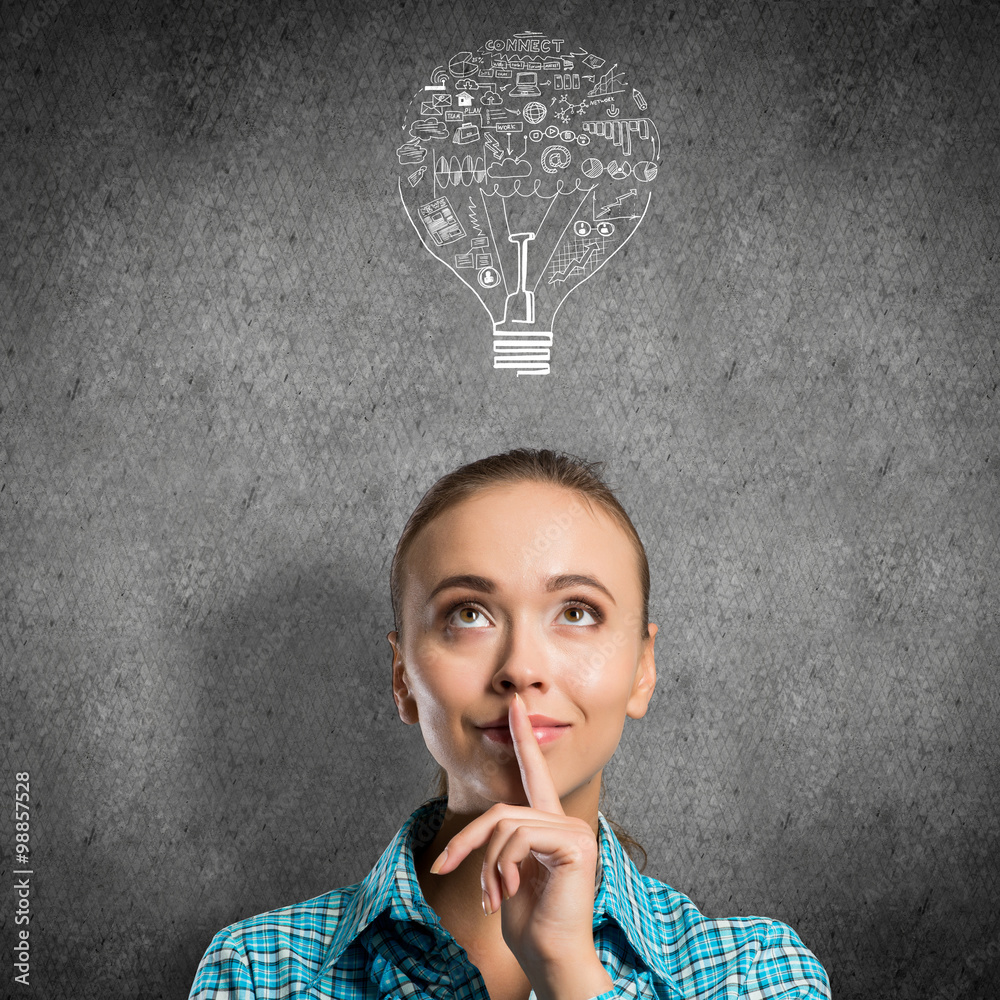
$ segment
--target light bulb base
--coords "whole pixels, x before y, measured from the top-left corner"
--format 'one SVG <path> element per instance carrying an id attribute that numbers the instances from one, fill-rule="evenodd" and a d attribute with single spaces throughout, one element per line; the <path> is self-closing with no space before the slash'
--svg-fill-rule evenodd
<path id="1" fill-rule="evenodd" d="M 545 375 L 550 373 L 552 331 L 533 331 L 504 330 L 495 325 L 494 332 L 494 368 L 518 368 L 517 375 Z"/>

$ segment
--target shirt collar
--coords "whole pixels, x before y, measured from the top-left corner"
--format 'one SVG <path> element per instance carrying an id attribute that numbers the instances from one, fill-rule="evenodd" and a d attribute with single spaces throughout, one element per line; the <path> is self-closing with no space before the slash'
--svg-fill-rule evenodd
<path id="1" fill-rule="evenodd" d="M 431 840 L 443 822 L 447 798 L 442 797 L 429 800 L 416 809 L 404 823 L 366 877 L 354 887 L 349 901 L 340 917 L 320 973 L 334 965 L 354 940 L 387 908 L 395 919 L 440 926 L 437 916 L 424 899 L 417 879 L 414 859 L 416 850 Z"/>
<path id="2" fill-rule="evenodd" d="M 594 930 L 606 919 L 613 920 L 622 930 L 635 953 L 643 959 L 649 968 L 656 971 L 665 983 L 673 984 L 674 980 L 665 959 L 661 927 L 663 917 L 650 906 L 650 896 L 646 881 L 628 855 L 603 814 L 599 812 L 599 873 L 600 881 L 594 903 Z"/>
<path id="3" fill-rule="evenodd" d="M 438 917 L 425 901 L 417 879 L 414 858 L 419 848 L 431 841 L 443 822 L 448 798 L 440 797 L 428 801 L 418 807 L 404 823 L 367 876 L 357 886 L 339 921 L 323 964 L 323 971 L 335 964 L 353 941 L 387 908 L 394 919 L 421 923 L 440 928 Z M 642 877 L 618 840 L 605 817 L 599 812 L 599 844 L 598 887 L 594 908 L 594 929 L 610 918 L 619 925 L 636 953 L 652 968 L 664 975 L 669 974 L 658 948 L 651 946 L 657 937 L 652 930 L 659 921 L 649 906 L 648 895 Z"/>

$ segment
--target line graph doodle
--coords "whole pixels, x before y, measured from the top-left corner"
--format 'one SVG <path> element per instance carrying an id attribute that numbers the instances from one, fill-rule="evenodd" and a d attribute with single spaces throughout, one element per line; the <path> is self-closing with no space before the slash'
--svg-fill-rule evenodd
<path id="1" fill-rule="evenodd" d="M 598 256 L 600 250 L 597 245 L 592 244 L 585 247 L 584 251 L 572 252 L 566 257 L 561 256 L 553 266 L 548 279 L 551 284 L 564 281 L 572 274 L 585 272 L 592 260 Z"/>
<path id="2" fill-rule="evenodd" d="M 636 196 L 637 192 L 637 188 L 633 188 L 616 198 L 611 204 L 604 207 L 594 213 L 594 219 L 609 218 L 612 211 L 620 206 L 626 201 Z"/>

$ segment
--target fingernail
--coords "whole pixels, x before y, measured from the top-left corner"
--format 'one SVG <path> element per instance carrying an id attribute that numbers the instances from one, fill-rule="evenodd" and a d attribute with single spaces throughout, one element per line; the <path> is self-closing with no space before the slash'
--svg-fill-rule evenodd
<path id="1" fill-rule="evenodd" d="M 447 859 L 448 851 L 446 847 L 445 849 L 433 863 L 430 869 L 430 873 L 434 874 L 438 874 L 443 866 Z"/>
<path id="2" fill-rule="evenodd" d="M 488 916 L 493 913 L 492 902 L 489 893 L 485 890 L 483 890 L 482 897 L 482 904 L 485 915 Z"/>

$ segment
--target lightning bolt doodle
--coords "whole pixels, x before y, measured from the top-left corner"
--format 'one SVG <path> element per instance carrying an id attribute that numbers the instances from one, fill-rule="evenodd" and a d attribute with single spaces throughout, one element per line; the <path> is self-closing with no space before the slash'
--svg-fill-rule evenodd
<path id="1" fill-rule="evenodd" d="M 485 142 L 486 147 L 496 160 L 503 159 L 504 154 L 501 146 L 493 133 L 486 133 Z"/>

